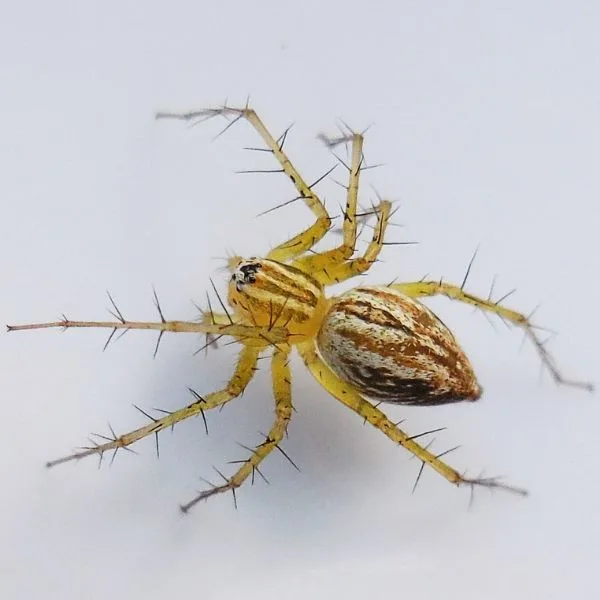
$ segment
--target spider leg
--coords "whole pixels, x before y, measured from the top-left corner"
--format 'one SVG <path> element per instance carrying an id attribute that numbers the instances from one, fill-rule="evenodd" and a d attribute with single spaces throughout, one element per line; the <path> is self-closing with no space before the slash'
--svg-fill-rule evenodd
<path id="1" fill-rule="evenodd" d="M 228 321 L 222 323 L 177 321 L 144 322 L 121 319 L 117 321 L 75 321 L 65 318 L 60 321 L 42 323 L 18 325 L 7 325 L 7 331 L 19 331 L 36 329 L 55 328 L 67 329 L 72 328 L 105 328 L 113 331 L 137 329 L 179 333 L 184 332 L 210 334 L 218 336 L 226 335 L 235 337 L 247 345 L 254 345 L 258 347 L 264 347 L 271 344 L 284 343 L 288 341 L 289 334 L 286 329 L 279 327 L 260 327 L 252 325 L 239 324 Z"/>
<path id="2" fill-rule="evenodd" d="M 401 430 L 381 411 L 365 399 L 350 385 L 341 380 L 324 362 L 318 355 L 313 342 L 305 342 L 298 345 L 298 349 L 307 367 L 318 382 L 331 394 L 343 404 L 355 412 L 383 433 L 393 441 L 405 448 L 425 464 L 431 467 L 451 483 L 460 486 L 479 486 L 502 489 L 523 496 L 527 494 L 526 490 L 501 483 L 497 478 L 467 478 L 416 442 L 414 437 L 409 436 Z"/>
<path id="3" fill-rule="evenodd" d="M 251 455 L 242 465 L 234 475 L 225 479 L 225 483 L 210 488 L 200 493 L 191 500 L 181 506 L 181 511 L 186 512 L 197 503 L 214 495 L 228 491 L 232 491 L 235 501 L 235 490 L 242 485 L 244 481 L 256 471 L 261 463 L 279 444 L 285 435 L 292 413 L 291 388 L 291 377 L 288 359 L 290 350 L 288 346 L 285 350 L 275 350 L 272 359 L 272 383 L 275 401 L 275 421 L 265 440 L 254 449 Z"/>
<path id="4" fill-rule="evenodd" d="M 443 295 L 453 300 L 465 303 L 495 314 L 504 320 L 523 329 L 534 345 L 543 363 L 548 369 L 555 382 L 559 384 L 581 388 L 590 391 L 594 390 L 591 383 L 571 380 L 564 378 L 560 372 L 553 357 L 549 353 L 542 339 L 536 333 L 536 328 L 526 315 L 507 308 L 501 305 L 499 301 L 495 301 L 478 297 L 464 291 L 463 287 L 439 281 L 423 281 L 419 282 L 400 283 L 389 286 L 411 297 L 418 297 L 438 295 Z"/>
<path id="5" fill-rule="evenodd" d="M 336 284 L 366 272 L 374 263 L 384 245 L 384 238 L 388 222 L 390 217 L 391 203 L 385 200 L 380 202 L 376 208 L 377 220 L 373 233 L 372 239 L 363 255 L 351 260 L 340 263 L 334 263 L 323 267 L 321 271 L 312 273 L 313 277 L 326 286 Z"/>
<path id="6" fill-rule="evenodd" d="M 243 393 L 255 373 L 260 350 L 252 347 L 244 347 L 240 353 L 233 375 L 224 389 L 208 394 L 204 398 L 193 391 L 194 401 L 185 407 L 169 413 L 158 419 L 151 418 L 151 423 L 122 435 L 113 437 L 104 443 L 86 447 L 74 453 L 48 462 L 45 466 L 50 467 L 74 460 L 78 460 L 91 455 L 97 455 L 101 458 L 107 450 L 116 453 L 120 448 L 126 449 L 132 444 L 152 434 L 158 436 L 159 432 L 193 416 L 202 414 L 206 411 L 224 404 Z"/>
<path id="7" fill-rule="evenodd" d="M 355 132 L 351 135 L 335 141 L 338 143 L 352 141 L 351 163 L 348 167 L 349 173 L 349 179 L 343 225 L 343 240 L 341 246 L 323 252 L 298 258 L 293 264 L 307 273 L 322 272 L 327 270 L 330 266 L 339 264 L 349 259 L 354 254 L 357 236 L 357 204 L 360 174 L 363 161 L 363 135 Z"/>
<path id="8" fill-rule="evenodd" d="M 155 118 L 171 118 L 185 120 L 202 120 L 218 116 L 235 116 L 234 122 L 239 119 L 246 119 L 261 137 L 280 165 L 282 170 L 291 180 L 301 198 L 316 217 L 316 221 L 307 229 L 271 250 L 266 257 L 279 262 L 286 262 L 305 252 L 322 239 L 331 226 L 331 219 L 323 203 L 304 180 L 293 165 L 283 150 L 283 144 L 273 137 L 255 111 L 247 106 L 243 108 L 224 106 L 220 108 L 206 109 L 184 113 L 158 113 Z"/>
<path id="9" fill-rule="evenodd" d="M 215 313 L 210 305 L 208 310 L 201 310 L 201 321 L 205 323 L 225 325 L 229 325 L 236 322 L 229 313 Z M 223 337 L 223 334 L 216 335 L 212 333 L 207 333 L 205 336 L 205 343 L 193 354 L 197 354 L 203 351 L 207 352 L 209 347 L 217 348 L 219 340 Z"/>

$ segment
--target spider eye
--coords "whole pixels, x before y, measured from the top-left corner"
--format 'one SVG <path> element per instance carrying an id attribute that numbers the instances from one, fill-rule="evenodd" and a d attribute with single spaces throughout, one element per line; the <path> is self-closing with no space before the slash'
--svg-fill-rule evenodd
<path id="1" fill-rule="evenodd" d="M 240 283 L 255 283 L 256 279 L 256 273 L 262 266 L 258 263 L 249 263 L 241 265 L 238 269 L 240 276 L 236 279 Z"/>
<path id="2" fill-rule="evenodd" d="M 256 281 L 256 274 L 262 267 L 261 263 L 250 260 L 248 262 L 240 263 L 231 276 L 231 281 L 235 283 L 235 288 L 238 293 L 243 292 L 244 287 L 248 284 L 254 284 Z"/>

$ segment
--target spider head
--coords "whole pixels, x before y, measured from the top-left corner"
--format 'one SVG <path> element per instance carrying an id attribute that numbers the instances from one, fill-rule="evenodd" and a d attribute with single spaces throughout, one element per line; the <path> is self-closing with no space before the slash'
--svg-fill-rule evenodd
<path id="1" fill-rule="evenodd" d="M 302 335 L 315 335 L 326 309 L 326 301 L 321 284 L 308 274 L 293 266 L 262 258 L 243 259 L 239 257 L 230 260 L 229 267 L 231 274 L 228 293 L 228 299 L 237 316 L 245 322 L 256 325 L 285 327 L 291 332 Z"/>

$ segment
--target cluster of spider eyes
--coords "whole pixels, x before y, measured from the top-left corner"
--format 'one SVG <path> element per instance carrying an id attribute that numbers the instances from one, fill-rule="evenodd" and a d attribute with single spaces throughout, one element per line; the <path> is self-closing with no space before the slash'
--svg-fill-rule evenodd
<path id="1" fill-rule="evenodd" d="M 244 285 L 256 282 L 256 273 L 260 268 L 260 264 L 256 263 L 246 263 L 238 266 L 231 276 L 231 281 L 235 282 L 237 292 L 242 291 Z"/>

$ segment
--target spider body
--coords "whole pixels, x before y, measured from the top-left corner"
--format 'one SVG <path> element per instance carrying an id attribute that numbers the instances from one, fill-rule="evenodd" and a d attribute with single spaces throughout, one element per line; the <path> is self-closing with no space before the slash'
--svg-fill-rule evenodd
<path id="1" fill-rule="evenodd" d="M 338 376 L 352 385 L 367 397 L 391 403 L 429 405 L 479 399 L 481 390 L 469 361 L 452 333 L 433 312 L 421 303 L 391 288 L 379 286 L 356 288 L 333 300 L 318 333 L 317 342 L 319 352 L 327 364 Z"/>
<path id="2" fill-rule="evenodd" d="M 322 285 L 309 274 L 296 267 L 267 259 L 251 258 L 233 260 L 230 266 L 232 273 L 229 284 L 228 301 L 238 319 L 248 324 L 269 327 L 277 326 L 283 327 L 291 334 L 294 345 L 315 336 L 326 309 L 327 302 Z"/>
<path id="3" fill-rule="evenodd" d="M 247 120 L 258 133 L 314 217 L 312 225 L 276 247 L 263 258 L 230 258 L 229 311 L 219 297 L 224 313 L 216 313 L 209 307 L 200 322 L 166 320 L 155 296 L 160 322 L 128 321 L 112 300 L 114 321 L 75 321 L 65 318 L 55 322 L 10 326 L 9 331 L 57 327 L 107 328 L 111 330 L 107 345 L 118 330 L 142 329 L 159 331 L 159 341 L 165 332 L 203 333 L 211 337 L 231 336 L 242 345 L 233 374 L 223 389 L 202 395 L 192 390 L 192 401 L 183 408 L 154 417 L 139 409 L 150 422 L 128 433 L 103 437 L 100 442 L 48 463 L 48 467 L 93 455 L 101 457 L 108 451 L 115 453 L 152 434 L 157 439 L 160 432 L 186 419 L 223 405 L 242 394 L 257 370 L 258 358 L 270 355 L 275 417 L 270 430 L 234 473 L 218 485 L 213 485 L 180 507 L 184 511 L 214 494 L 235 490 L 260 471 L 261 462 L 275 449 L 280 450 L 292 415 L 291 373 L 288 358 L 293 347 L 297 349 L 309 371 L 329 394 L 422 461 L 416 484 L 426 464 L 456 486 L 499 488 L 523 495 L 526 491 L 502 483 L 496 478 L 467 478 L 440 458 L 449 451 L 435 454 L 416 440 L 424 434 L 409 435 L 392 422 L 370 399 L 403 404 L 428 405 L 478 399 L 482 392 L 471 365 L 451 331 L 418 299 L 440 294 L 496 315 L 523 330 L 537 349 L 541 359 L 556 382 L 591 390 L 590 384 L 564 379 L 528 317 L 495 301 L 472 295 L 459 286 L 434 280 L 359 287 L 337 297 L 326 296 L 326 288 L 367 272 L 382 250 L 392 204 L 382 199 L 372 212 L 376 219 L 372 237 L 364 253 L 356 255 L 359 180 L 363 164 L 363 135 L 355 132 L 327 142 L 331 147 L 339 143 L 351 144 L 351 162 L 347 165 L 348 179 L 341 245 L 319 253 L 312 249 L 331 229 L 332 219 L 314 190 L 305 182 L 282 149 L 288 131 L 274 139 L 254 110 L 228 107 L 178 114 L 161 112 L 156 118 L 173 118 L 189 121 L 221 116 Z"/>
<path id="4" fill-rule="evenodd" d="M 452 333 L 433 312 L 421 303 L 390 287 L 378 286 L 355 288 L 341 296 L 327 299 L 322 285 L 309 274 L 294 266 L 256 257 L 232 260 L 228 299 L 238 320 L 252 325 L 285 327 L 291 335 L 290 345 L 296 345 L 314 338 L 320 355 L 337 376 L 368 397 L 392 403 L 429 405 L 478 399 L 481 394 L 472 366 Z"/>

